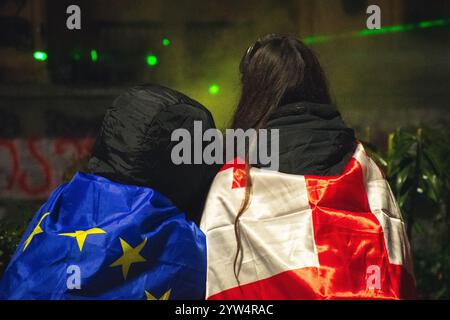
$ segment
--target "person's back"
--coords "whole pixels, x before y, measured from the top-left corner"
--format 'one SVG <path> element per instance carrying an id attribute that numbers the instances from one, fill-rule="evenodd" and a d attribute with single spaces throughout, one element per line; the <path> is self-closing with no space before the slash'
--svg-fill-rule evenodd
<path id="1" fill-rule="evenodd" d="M 227 164 L 217 175 L 211 187 L 202 219 L 201 228 L 206 234 L 208 248 L 207 299 L 393 299 L 414 297 L 415 291 L 408 241 L 400 212 L 388 184 L 378 167 L 366 154 L 363 147 L 355 139 L 353 131 L 345 125 L 339 113 L 331 103 L 322 69 L 314 55 L 304 44 L 294 38 L 271 35 L 258 40 L 247 52 L 241 62 L 242 84 L 242 95 L 233 120 L 233 128 L 279 130 L 279 167 L 277 171 L 265 169 L 264 165 Z"/>
<path id="2" fill-rule="evenodd" d="M 0 287 L 0 298 L 7 299 L 200 299 L 204 298 L 206 258 L 205 236 L 191 220 L 198 220 L 214 169 L 206 166 L 175 166 L 170 160 L 172 130 L 182 127 L 193 132 L 194 121 L 201 121 L 205 129 L 214 128 L 214 123 L 210 114 L 204 107 L 178 92 L 159 86 L 141 86 L 130 89 L 118 98 L 107 112 L 89 163 L 89 173 L 78 173 L 68 182 L 56 189 L 34 217 L 23 237 L 3 277 Z"/>

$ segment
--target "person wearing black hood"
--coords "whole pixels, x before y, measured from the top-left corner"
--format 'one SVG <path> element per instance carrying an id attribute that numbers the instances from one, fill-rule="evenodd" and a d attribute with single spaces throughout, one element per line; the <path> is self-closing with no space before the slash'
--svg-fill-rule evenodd
<path id="1" fill-rule="evenodd" d="M 366 155 L 362 146 L 355 138 L 354 131 L 346 126 L 338 110 L 332 104 L 325 75 L 316 56 L 310 48 L 295 37 L 271 34 L 258 39 L 245 53 L 240 64 L 242 91 L 231 125 L 233 129 L 265 129 L 279 134 L 278 148 L 267 145 L 267 150 L 279 150 L 277 170 L 268 170 L 266 164 L 250 163 L 248 150 L 245 164 L 229 163 L 217 174 L 210 190 L 201 222 L 201 229 L 206 233 L 208 249 L 207 299 L 350 299 L 355 298 L 396 299 L 414 296 L 414 285 L 408 241 L 400 212 L 387 182 L 374 162 Z M 373 279 L 368 276 L 375 272 Z"/>
<path id="2" fill-rule="evenodd" d="M 88 165 L 88 172 L 75 174 L 71 181 L 58 187 L 36 214 L 25 233 L 0 282 L 0 299 L 203 299 L 206 280 L 206 249 L 205 236 L 193 221 L 198 222 L 210 184 L 216 172 L 215 166 L 202 165 L 174 164 L 171 159 L 171 153 L 174 143 L 171 139 L 172 131 L 182 128 L 194 135 L 194 121 L 200 121 L 204 130 L 215 128 L 213 119 L 209 111 L 199 103 L 176 91 L 158 85 L 142 85 L 130 89 L 117 98 L 107 111 Z"/>
<path id="3" fill-rule="evenodd" d="M 188 219 L 199 224 L 205 199 L 211 182 L 218 169 L 216 165 L 196 164 L 174 164 L 171 158 L 171 150 L 178 142 L 171 140 L 172 132 L 177 129 L 185 129 L 194 137 L 194 121 L 200 121 L 202 125 L 202 130 L 215 129 L 215 124 L 211 114 L 206 108 L 196 101 L 177 91 L 159 85 L 145 85 L 135 87 L 118 97 L 111 108 L 107 111 L 88 165 L 88 170 L 92 173 L 123 184 L 142 186 L 153 188 L 169 198 L 182 211 L 186 213 Z"/>

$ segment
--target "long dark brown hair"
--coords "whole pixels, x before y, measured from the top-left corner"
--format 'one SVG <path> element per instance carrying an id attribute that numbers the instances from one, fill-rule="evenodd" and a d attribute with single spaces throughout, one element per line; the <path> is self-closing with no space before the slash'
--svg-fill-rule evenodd
<path id="1" fill-rule="evenodd" d="M 269 34 L 257 40 L 245 53 L 240 64 L 242 91 L 231 125 L 232 129 L 247 129 L 252 128 L 258 130 L 264 127 L 270 117 L 280 105 L 303 101 L 326 104 L 331 103 L 327 81 L 322 68 L 314 52 L 299 40 L 293 37 L 273 34 Z M 234 262 L 234 274 L 239 284 L 239 273 L 243 258 L 240 225 L 239 227 L 240 218 L 250 204 L 252 181 L 250 174 L 250 167 L 247 151 L 246 156 L 246 175 L 245 196 L 235 220 L 234 230 L 237 242 L 237 250 Z"/>

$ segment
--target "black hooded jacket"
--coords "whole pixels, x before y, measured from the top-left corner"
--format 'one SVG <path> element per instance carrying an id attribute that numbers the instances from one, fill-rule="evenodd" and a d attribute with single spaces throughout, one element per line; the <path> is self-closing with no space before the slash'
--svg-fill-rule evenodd
<path id="1" fill-rule="evenodd" d="M 279 129 L 279 172 L 302 175 L 317 175 L 328 176 L 341 174 L 344 170 L 346 165 L 353 155 L 356 145 L 354 131 L 346 126 L 336 108 L 331 105 L 302 102 L 280 106 L 277 111 L 273 114 L 266 125 L 266 129 Z"/>
<path id="2" fill-rule="evenodd" d="M 180 209 L 186 213 L 188 219 L 198 222 L 210 184 L 218 168 L 214 166 L 187 164 L 175 165 L 171 159 L 172 147 L 178 143 L 171 141 L 171 135 L 174 129 L 184 128 L 194 136 L 194 121 L 202 121 L 202 131 L 216 127 L 209 111 L 199 103 L 174 90 L 156 85 L 145 85 L 132 88 L 117 98 L 107 111 L 89 162 L 88 168 L 91 173 L 105 177 L 112 181 L 124 184 L 143 186 L 152 188 L 169 198 Z"/>

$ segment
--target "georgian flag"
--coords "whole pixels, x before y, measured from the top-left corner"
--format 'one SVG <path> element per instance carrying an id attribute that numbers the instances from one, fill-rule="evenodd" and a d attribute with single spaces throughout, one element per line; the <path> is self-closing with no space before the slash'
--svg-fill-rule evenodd
<path id="1" fill-rule="evenodd" d="M 208 197 L 201 225 L 207 239 L 207 281 L 206 298 L 211 299 L 402 299 L 415 297 L 415 288 L 409 244 L 401 214 L 388 184 L 379 168 L 366 154 L 360 143 L 343 173 L 338 176 L 302 176 L 255 168 L 250 170 L 253 181 L 250 205 L 240 219 L 240 225 L 243 255 L 238 284 L 233 269 L 237 245 L 234 230 L 234 223 L 245 194 L 245 165 L 226 164 L 215 178 Z"/>

